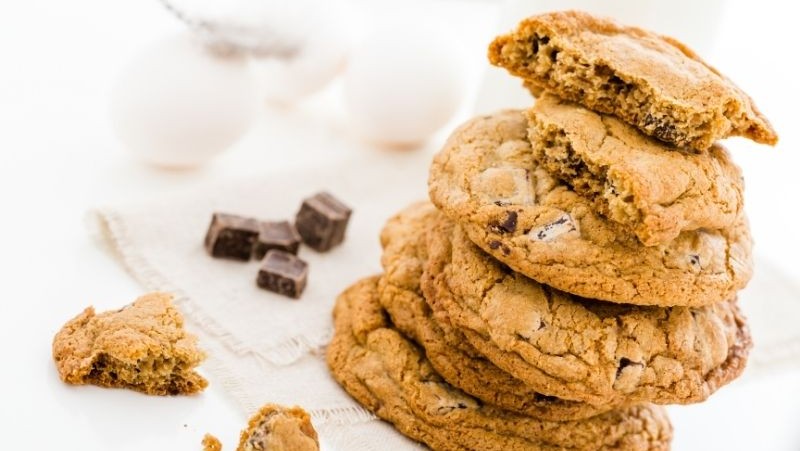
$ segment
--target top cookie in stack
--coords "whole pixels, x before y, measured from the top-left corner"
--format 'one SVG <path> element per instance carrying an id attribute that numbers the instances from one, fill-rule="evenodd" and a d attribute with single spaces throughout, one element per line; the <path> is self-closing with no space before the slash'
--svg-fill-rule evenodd
<path id="1" fill-rule="evenodd" d="M 637 28 L 625 26 L 578 11 L 567 11 L 539 15 L 523 20 L 513 33 L 495 38 L 489 49 L 489 61 L 522 78 L 534 96 L 547 91 L 601 113 L 610 114 L 635 127 L 645 134 L 674 145 L 705 152 L 716 140 L 735 135 L 747 137 L 761 143 L 776 144 L 777 136 L 767 119 L 760 113 L 748 95 L 679 41 Z"/>

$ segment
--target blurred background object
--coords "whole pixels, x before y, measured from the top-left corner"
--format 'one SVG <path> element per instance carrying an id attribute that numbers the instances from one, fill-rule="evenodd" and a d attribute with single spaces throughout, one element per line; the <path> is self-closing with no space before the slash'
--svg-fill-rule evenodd
<path id="1" fill-rule="evenodd" d="M 160 0 L 161 5 L 188 29 L 179 37 L 159 40 L 149 46 L 121 73 L 112 96 L 112 115 L 115 129 L 124 146 L 144 161 L 162 167 L 196 167 L 230 147 L 249 130 L 257 108 L 262 99 L 289 108 L 330 84 L 348 63 L 343 83 L 343 101 L 350 128 L 370 143 L 392 146 L 420 146 L 452 119 L 467 96 L 466 67 L 463 49 L 446 25 L 426 26 L 406 17 L 379 17 L 354 13 L 350 2 L 303 0 L 288 3 L 275 0 L 200 1 Z"/>
<path id="2" fill-rule="evenodd" d="M 375 24 L 354 49 L 344 76 L 344 95 L 349 121 L 357 133 L 372 142 L 393 145 L 415 145 L 427 140 L 453 117 L 467 94 L 466 70 L 463 50 L 445 24 L 435 28 L 417 24 L 411 29 L 409 23 L 402 21 L 389 21 Z"/>
<path id="3" fill-rule="evenodd" d="M 258 110 L 258 92 L 255 78 L 250 69 L 248 60 L 240 53 L 223 50 L 214 51 L 188 32 L 158 40 L 141 51 L 119 75 L 111 95 L 111 116 L 116 133 L 127 149 L 144 161 L 159 166 L 173 168 L 185 168 L 199 165 L 225 150 L 242 136 L 252 123 Z"/>

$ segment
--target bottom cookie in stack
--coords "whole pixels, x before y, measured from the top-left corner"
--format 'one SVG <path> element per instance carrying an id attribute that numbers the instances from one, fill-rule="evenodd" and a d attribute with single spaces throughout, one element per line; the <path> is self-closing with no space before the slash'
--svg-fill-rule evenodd
<path id="1" fill-rule="evenodd" d="M 378 277 L 360 280 L 339 296 L 334 311 L 335 333 L 327 353 L 328 363 L 335 378 L 357 401 L 383 419 L 393 423 L 400 432 L 437 450 L 605 449 L 614 448 L 638 450 L 668 449 L 672 431 L 664 409 L 650 405 L 639 405 L 612 411 L 583 420 L 559 422 L 543 420 L 515 413 L 485 404 L 445 382 L 433 368 L 422 350 L 393 327 L 378 297 Z"/>

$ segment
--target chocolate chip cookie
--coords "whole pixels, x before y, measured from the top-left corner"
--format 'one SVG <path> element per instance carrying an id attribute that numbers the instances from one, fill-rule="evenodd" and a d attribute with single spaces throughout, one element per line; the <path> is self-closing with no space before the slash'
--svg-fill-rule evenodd
<path id="1" fill-rule="evenodd" d="M 611 410 L 615 405 L 594 406 L 584 403 L 564 400 L 539 393 L 496 366 L 473 347 L 458 329 L 452 326 L 444 311 L 439 311 L 436 317 L 421 293 L 420 280 L 426 255 L 425 227 L 442 215 L 428 201 L 410 206 L 388 220 L 381 234 L 381 242 L 384 248 L 382 263 L 385 273 L 378 283 L 378 296 L 381 304 L 390 316 L 395 327 L 425 349 L 425 354 L 433 367 L 448 383 L 485 402 L 502 408 L 545 420 L 557 421 L 583 419 Z"/>
<path id="2" fill-rule="evenodd" d="M 588 298 L 631 304 L 669 306 L 675 305 L 701 306 L 732 298 L 749 280 L 752 274 L 751 240 L 746 219 L 742 214 L 732 227 L 715 231 L 703 229 L 682 232 L 670 243 L 648 247 L 614 221 L 606 219 L 596 212 L 593 203 L 554 178 L 534 162 L 526 116 L 519 110 L 509 110 L 470 120 L 455 131 L 434 159 L 429 176 L 429 191 L 431 199 L 448 217 L 460 223 L 470 239 L 486 251 L 515 270 L 552 287 Z"/>
<path id="3" fill-rule="evenodd" d="M 437 450 L 608 449 L 626 449 L 637 450 L 668 449 L 672 433 L 671 427 L 664 411 L 653 405 L 640 405 L 606 413 L 587 420 L 567 422 L 549 422 L 513 413 L 484 404 L 446 383 L 434 370 L 421 350 L 391 326 L 377 298 L 377 278 L 369 278 L 356 283 L 339 296 L 334 311 L 335 334 L 327 351 L 328 363 L 335 379 L 360 403 L 380 417 L 392 423 L 400 432 Z"/>
<path id="4" fill-rule="evenodd" d="M 533 156 L 539 166 L 581 195 L 590 199 L 601 214 L 634 233 L 647 246 L 665 244 L 674 239 L 684 230 L 719 229 L 733 227 L 743 210 L 743 181 L 741 172 L 723 147 L 715 143 L 707 152 L 700 153 L 671 146 L 641 134 L 636 129 L 613 117 L 597 113 L 549 94 L 543 94 L 528 113 Z"/>
<path id="5" fill-rule="evenodd" d="M 428 258 L 421 281 L 424 294 L 433 308 L 445 310 L 451 320 L 477 349 L 499 367 L 542 393 L 597 405 L 627 401 L 647 401 L 662 404 L 700 402 L 719 388 L 739 376 L 744 369 L 751 344 L 749 332 L 734 301 L 724 301 L 703 307 L 658 307 L 613 304 L 574 296 L 538 283 L 511 270 L 482 251 L 470 241 L 459 226 L 443 217 L 427 228 Z"/>
<path id="6" fill-rule="evenodd" d="M 183 317 L 171 303 L 172 295 L 156 292 L 142 296 L 129 305 L 118 310 L 96 314 L 91 306 L 64 325 L 53 340 L 53 355 L 61 380 L 71 384 L 92 384 L 107 387 L 131 389 L 153 395 L 193 394 L 203 390 L 208 382 L 194 370 L 205 358 L 204 352 L 197 348 L 197 338 L 183 329 Z"/>
<path id="7" fill-rule="evenodd" d="M 726 77 L 677 40 L 577 11 L 566 11 L 539 15 L 523 20 L 513 32 L 497 37 L 489 46 L 489 58 L 492 64 L 505 68 L 512 74 L 521 77 L 535 95 L 545 90 L 600 112 L 614 115 L 649 135 L 680 147 L 707 150 L 716 140 L 734 135 L 747 137 L 757 142 L 774 145 L 778 138 L 771 125 L 756 107 L 751 98 Z"/>

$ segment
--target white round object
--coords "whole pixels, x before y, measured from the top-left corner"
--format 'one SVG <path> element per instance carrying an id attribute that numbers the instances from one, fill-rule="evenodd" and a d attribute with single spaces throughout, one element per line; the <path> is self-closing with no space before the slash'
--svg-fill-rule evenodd
<path id="1" fill-rule="evenodd" d="M 254 120 L 259 104 L 257 85 L 246 58 L 235 54 L 223 55 L 212 53 L 188 32 L 155 42 L 133 60 L 119 77 L 112 93 L 111 112 L 114 127 L 123 144 L 138 157 L 151 164 L 167 167 L 191 167 L 201 164 L 228 148 L 246 132 Z"/>
<path id="2" fill-rule="evenodd" d="M 270 15 L 276 31 L 281 31 L 285 46 L 296 47 L 292 55 L 254 59 L 254 66 L 258 74 L 262 95 L 269 101 L 280 103 L 291 103 L 320 90 L 339 74 L 344 66 L 352 40 L 348 23 L 349 11 L 345 3 L 337 1 L 320 2 L 313 0 L 297 0 L 290 2 L 282 2 L 277 6 L 273 5 Z M 278 21 L 282 22 L 285 29 L 278 27 Z"/>
<path id="3" fill-rule="evenodd" d="M 464 75 L 466 62 L 459 44 L 443 31 L 405 24 L 388 24 L 366 35 L 359 46 L 352 50 L 344 77 L 344 93 L 350 120 L 356 131 L 372 141 L 394 145 L 405 145 L 416 144 L 426 140 L 449 121 L 460 105 L 465 95 L 466 83 Z"/>

